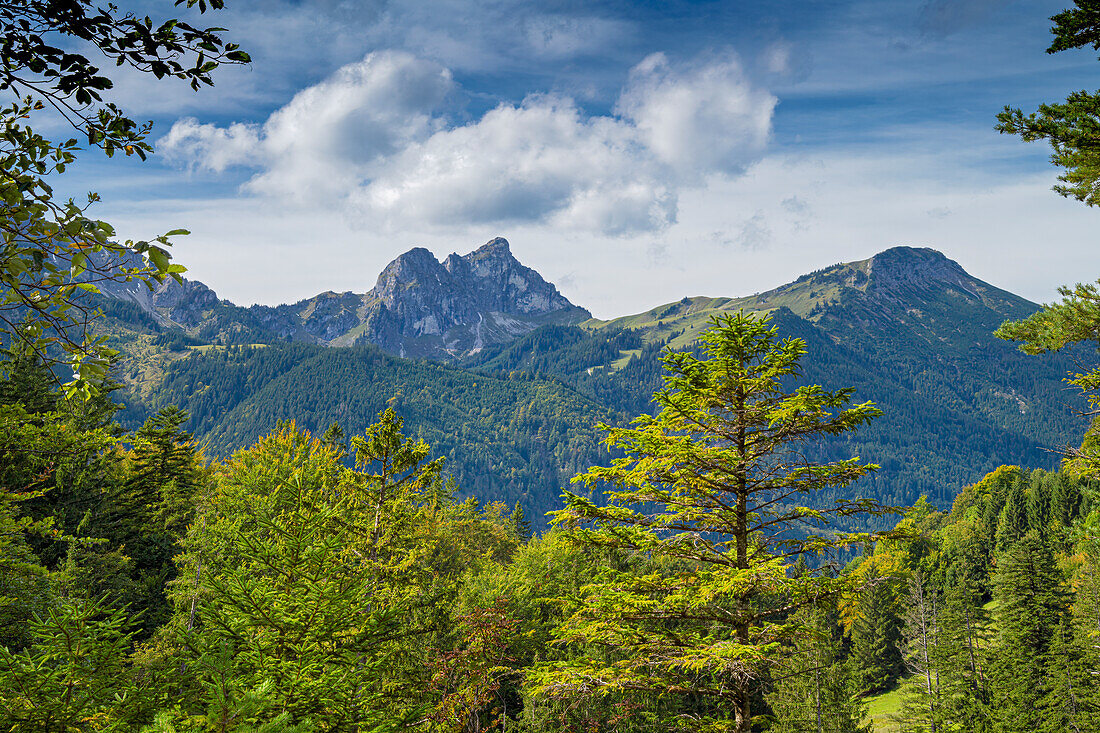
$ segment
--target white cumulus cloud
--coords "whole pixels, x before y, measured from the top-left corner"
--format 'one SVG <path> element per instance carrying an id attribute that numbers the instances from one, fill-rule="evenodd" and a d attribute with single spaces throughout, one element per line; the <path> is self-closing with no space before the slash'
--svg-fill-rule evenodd
<path id="1" fill-rule="evenodd" d="M 658 159 L 686 176 L 715 172 L 738 173 L 759 158 L 770 136 L 772 115 L 777 101 L 773 95 L 749 85 L 736 58 L 731 56 L 714 59 L 687 69 L 675 69 L 663 54 L 657 53 L 646 58 L 632 70 L 629 84 L 617 105 L 620 113 L 634 124 L 645 145 Z"/>
<path id="2" fill-rule="evenodd" d="M 219 173 L 232 166 L 248 165 L 255 160 L 260 148 L 259 126 L 235 122 L 226 128 L 221 128 L 211 124 L 201 124 L 195 117 L 186 117 L 177 121 L 166 136 L 159 141 L 158 147 L 170 161 L 180 162 L 195 168 L 203 168 Z"/>
<path id="3" fill-rule="evenodd" d="M 589 115 L 570 97 L 534 93 L 518 104 L 502 104 L 469 121 L 457 124 L 444 113 L 446 101 L 458 91 L 449 69 L 403 52 L 375 52 L 300 93 L 261 124 L 236 123 L 223 127 L 181 118 L 160 142 L 160 149 L 179 164 L 220 172 L 231 166 L 246 166 L 257 171 L 244 187 L 250 193 L 309 204 L 330 202 L 364 223 L 457 225 L 502 222 L 545 222 L 577 230 L 622 234 L 663 230 L 676 221 L 679 191 L 704 184 L 709 175 L 735 176 L 762 156 L 770 135 L 776 97 L 750 84 L 735 56 L 725 55 L 678 66 L 661 54 L 651 55 L 632 70 L 612 115 Z"/>

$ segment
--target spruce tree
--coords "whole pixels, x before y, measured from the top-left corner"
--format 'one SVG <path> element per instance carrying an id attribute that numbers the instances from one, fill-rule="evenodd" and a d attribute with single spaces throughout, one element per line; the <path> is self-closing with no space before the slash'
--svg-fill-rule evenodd
<path id="1" fill-rule="evenodd" d="M 859 597 L 857 616 L 852 628 L 852 660 L 855 671 L 855 678 L 861 692 L 871 693 L 889 689 L 897 680 L 903 670 L 903 660 L 901 650 L 901 623 L 898 595 L 892 581 L 884 579 L 863 590 Z"/>
<path id="2" fill-rule="evenodd" d="M 789 614 L 837 590 L 846 582 L 812 574 L 797 578 L 787 576 L 788 561 L 804 553 L 830 551 L 857 538 L 821 531 L 832 521 L 884 510 L 874 501 L 854 498 L 828 505 L 815 496 L 819 491 L 841 489 L 874 469 L 855 458 L 823 463 L 808 461 L 804 446 L 850 432 L 879 414 L 869 403 L 850 405 L 852 389 L 828 391 L 818 386 L 790 387 L 807 347 L 801 339 L 779 339 L 769 319 L 740 312 L 714 318 L 693 351 L 664 353 L 665 385 L 654 397 L 660 413 L 637 417 L 632 428 L 605 427 L 608 447 L 626 453 L 607 467 L 595 467 L 573 480 L 591 489 L 608 486 L 606 505 L 578 493 L 566 493 L 566 506 L 553 520 L 577 543 L 663 563 L 665 570 L 642 574 L 610 568 L 594 579 L 558 635 L 561 642 L 605 649 L 605 655 L 542 668 L 537 675 L 540 689 L 557 698 L 621 695 L 641 700 L 654 694 L 668 701 L 652 724 L 666 729 L 750 731 L 760 681 L 782 642 L 798 629 Z"/>
<path id="3" fill-rule="evenodd" d="M 997 553 L 1003 553 L 1010 549 L 1015 543 L 1027 533 L 1029 528 L 1027 507 L 1028 503 L 1022 479 L 1018 479 L 1011 485 L 997 523 L 996 536 L 996 549 Z"/>
<path id="4" fill-rule="evenodd" d="M 119 731 L 137 730 L 145 710 L 141 684 L 128 665 L 133 640 L 128 615 L 120 609 L 112 609 L 99 602 L 62 598 L 39 617 L 28 622 L 28 635 L 34 641 L 18 654 L 0 645 L 0 730 L 78 733 L 106 730 Z"/>
<path id="5" fill-rule="evenodd" d="M 532 536 L 531 522 L 528 520 L 521 504 L 517 502 L 513 510 L 509 519 L 510 526 L 517 537 L 521 542 L 527 542 Z"/>
<path id="6" fill-rule="evenodd" d="M 1037 733 L 1082 733 L 1096 729 L 1097 713 L 1095 706 L 1096 683 L 1094 679 L 1094 673 L 1074 631 L 1071 618 L 1067 615 L 1062 617 L 1051 639 L 1046 671 L 1047 685 L 1044 694 L 1039 700 L 1041 726 L 1036 729 Z"/>
<path id="7" fill-rule="evenodd" d="M 176 536 L 181 536 L 194 515 L 197 490 L 201 480 L 201 460 L 191 435 L 181 428 L 189 416 L 187 412 L 173 405 L 163 409 L 147 420 L 134 436 L 131 457 L 131 472 L 124 489 L 125 493 L 118 499 L 119 509 L 147 528 L 147 532 L 160 531 Z"/>
<path id="8" fill-rule="evenodd" d="M 1067 610 L 1064 579 L 1049 548 L 1041 541 L 1037 532 L 1029 532 L 1000 558 L 995 584 L 995 596 L 1000 637 L 997 644 L 994 681 L 994 718 L 997 728 L 1008 733 L 1030 733 L 1040 729 L 1045 720 L 1040 703 L 1051 691 L 1051 681 L 1047 674 L 1052 639 Z"/>

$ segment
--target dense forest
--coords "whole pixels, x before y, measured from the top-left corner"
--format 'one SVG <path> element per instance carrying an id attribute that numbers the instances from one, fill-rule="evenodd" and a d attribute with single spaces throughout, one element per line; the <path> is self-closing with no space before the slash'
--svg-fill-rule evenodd
<path id="1" fill-rule="evenodd" d="M 1017 733 L 1100 730 L 1100 296 L 1100 283 L 1061 289 L 1062 301 L 1038 309 L 922 254 L 947 280 L 895 277 L 910 249 L 889 250 L 876 266 L 836 266 L 746 300 L 691 298 L 609 324 L 546 328 L 447 365 L 399 359 L 370 347 L 339 349 L 252 339 L 268 327 L 257 316 L 235 343 L 170 329 L 134 300 L 94 304 L 100 287 L 183 282 L 166 249 L 179 229 L 146 241 L 120 243 L 111 225 L 88 218 L 80 204 L 55 198 L 51 182 L 75 160 L 77 139 L 50 140 L 27 125 L 52 109 L 94 148 L 145 159 L 150 129 L 102 98 L 114 83 L 84 54 L 198 89 L 221 64 L 248 64 L 251 57 L 212 29 L 76 2 L 0 3 L 0 89 L 17 95 L 0 113 L 0 702 L 0 730 L 12 733 L 333 733 L 442 732 Z M 1082 92 L 1030 115 L 1006 107 L 1000 131 L 1052 142 L 1065 196 L 1100 204 L 1095 134 L 1100 98 Z M 1081 0 L 1056 18 L 1054 51 L 1100 44 L 1097 3 Z M 136 266 L 89 274 L 90 255 L 125 255 Z M 199 14 L 223 9 L 222 1 L 180 0 Z M 992 446 L 1020 465 L 987 466 Z M 216 303 L 219 319 L 241 316 Z M 115 346 L 132 348 L 124 365 Z"/>
<path id="2" fill-rule="evenodd" d="M 178 405 L 191 415 L 186 427 L 213 456 L 224 456 L 255 441 L 279 420 L 290 420 L 318 435 L 335 421 L 350 433 L 362 432 L 380 410 L 391 403 L 406 421 L 407 431 L 431 444 L 466 496 L 491 497 L 514 506 L 518 501 L 541 531 L 543 514 L 558 507 L 559 495 L 570 477 L 607 456 L 595 424 L 617 424 L 654 409 L 650 399 L 662 384 L 662 357 L 671 333 L 654 338 L 640 329 L 597 330 L 568 326 L 544 326 L 507 344 L 491 346 L 457 364 L 400 359 L 372 346 L 332 348 L 302 343 L 201 347 L 179 332 L 157 330 L 150 349 L 175 353 L 144 400 L 126 392 L 120 421 L 133 430 L 163 406 Z M 957 491 L 1003 463 L 1054 469 L 1058 459 L 1050 451 L 1072 442 L 1086 424 L 1071 407 L 1060 377 L 1071 369 L 1078 354 L 1058 354 L 1041 366 L 990 335 L 1001 322 L 994 311 L 940 317 L 950 330 L 951 341 L 914 336 L 906 342 L 886 330 L 852 335 L 847 324 L 859 322 L 859 313 L 845 313 L 840 326 L 829 329 L 780 308 L 771 316 L 783 335 L 805 340 L 809 350 L 803 365 L 803 379 L 830 388 L 853 387 L 857 398 L 873 400 L 888 415 L 854 434 L 825 439 L 810 449 L 820 461 L 858 454 L 882 467 L 862 483 L 859 491 L 891 505 L 910 505 L 923 494 L 939 505 L 948 505 Z M 111 319 L 131 333 L 142 324 L 113 309 Z M 871 518 L 874 528 L 885 529 L 887 520 Z M 1021 317 L 1033 311 L 1020 306 Z"/>
<path id="3" fill-rule="evenodd" d="M 898 730 L 1092 730 L 1100 721 L 1100 689 L 1094 676 L 1099 509 L 1092 437 L 1056 472 L 1001 466 L 941 507 L 922 498 L 883 532 L 868 534 L 869 518 L 890 516 L 891 508 L 853 496 L 877 466 L 802 450 L 825 438 L 859 433 L 881 418 L 875 405 L 853 402 L 851 388 L 824 389 L 803 378 L 806 341 L 783 336 L 770 319 L 740 314 L 715 321 L 693 350 L 663 352 L 663 377 L 652 407 L 630 427 L 605 428 L 603 458 L 579 475 L 548 532 L 536 534 L 522 504 L 480 503 L 445 472 L 447 460 L 422 439 L 404 434 L 402 392 L 381 404 L 373 422 L 348 436 L 338 421 L 315 435 L 290 420 L 223 460 L 207 456 L 183 426 L 187 413 L 165 406 L 131 434 L 119 427 L 109 387 L 88 400 L 66 398 L 43 363 L 13 356 L 0 391 L 4 623 L 0 667 L 0 729 L 72 731 L 665 730 L 858 731 L 885 724 L 866 709 L 883 692 L 897 702 L 889 714 Z M 1045 310 L 1004 335 L 1027 340 L 1041 327 Z M 345 352 L 348 359 L 392 359 L 369 349 Z"/>

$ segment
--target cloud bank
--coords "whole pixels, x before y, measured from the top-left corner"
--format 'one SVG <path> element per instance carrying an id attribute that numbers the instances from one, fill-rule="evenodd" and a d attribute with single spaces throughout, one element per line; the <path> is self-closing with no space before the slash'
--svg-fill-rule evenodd
<path id="1" fill-rule="evenodd" d="M 517 104 L 501 104 L 473 119 L 455 121 L 453 103 L 462 91 L 447 68 L 400 50 L 372 53 L 301 92 L 261 124 L 234 123 L 222 127 L 192 118 L 179 119 L 159 143 L 159 150 L 178 165 L 220 173 L 235 165 L 256 171 L 243 187 L 246 192 L 305 205 L 335 205 L 361 224 L 401 227 L 411 224 L 462 225 L 541 222 L 573 230 L 622 235 L 665 230 L 677 220 L 679 192 L 703 186 L 710 177 L 736 177 L 761 158 L 768 144 L 777 98 L 749 82 L 737 57 L 728 53 L 680 64 L 654 53 L 632 69 L 610 115 L 590 115 L 570 96 L 533 93 Z"/>

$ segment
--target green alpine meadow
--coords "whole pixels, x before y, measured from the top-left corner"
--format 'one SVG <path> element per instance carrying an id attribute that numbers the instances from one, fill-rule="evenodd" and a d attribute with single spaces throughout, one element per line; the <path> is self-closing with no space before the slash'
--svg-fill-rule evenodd
<path id="1" fill-rule="evenodd" d="M 1100 286 L 1094 209 L 1100 201 L 1100 91 L 1094 94 L 1100 1 L 793 0 L 783 3 L 286 0 L 121 0 L 9 0 L 0 4 L 0 390 L 0 733 L 1086 733 L 1100 730 Z"/>

